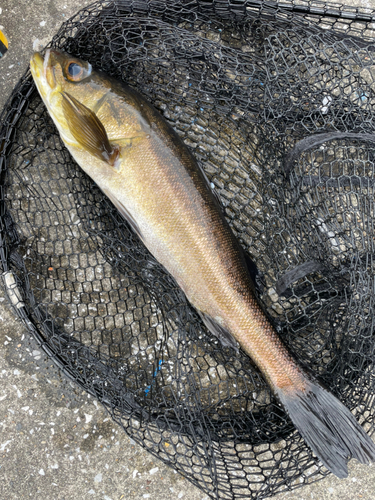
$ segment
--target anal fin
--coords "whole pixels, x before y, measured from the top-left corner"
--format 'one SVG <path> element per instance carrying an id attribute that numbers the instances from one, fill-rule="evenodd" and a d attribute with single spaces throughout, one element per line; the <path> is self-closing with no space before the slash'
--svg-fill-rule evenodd
<path id="1" fill-rule="evenodd" d="M 234 348 L 237 352 L 239 351 L 238 344 L 236 340 L 228 330 L 208 315 L 198 310 L 198 312 L 203 322 L 209 331 L 219 339 L 222 345 L 226 347 L 230 347 Z"/>

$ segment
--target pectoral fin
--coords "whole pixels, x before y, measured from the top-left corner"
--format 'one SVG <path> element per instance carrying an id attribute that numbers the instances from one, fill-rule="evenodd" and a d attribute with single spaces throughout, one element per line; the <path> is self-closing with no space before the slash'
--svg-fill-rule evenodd
<path id="1" fill-rule="evenodd" d="M 72 96 L 66 92 L 62 92 L 62 106 L 65 118 L 69 127 L 69 129 L 76 141 L 91 154 L 99 159 L 107 162 L 113 166 L 119 155 L 119 148 L 110 144 L 105 128 L 95 113 Z"/>

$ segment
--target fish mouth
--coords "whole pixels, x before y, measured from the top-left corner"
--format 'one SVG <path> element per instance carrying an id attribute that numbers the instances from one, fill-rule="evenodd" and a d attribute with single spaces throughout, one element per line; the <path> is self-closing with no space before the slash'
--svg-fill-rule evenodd
<path id="1" fill-rule="evenodd" d="M 35 52 L 32 57 L 30 61 L 30 68 L 34 78 L 40 79 L 44 79 L 52 90 L 56 85 L 56 81 L 54 75 L 53 66 L 50 65 L 51 49 L 47 49 L 44 58 L 40 52 Z"/>
<path id="2" fill-rule="evenodd" d="M 34 78 L 40 78 L 45 75 L 44 74 L 44 59 L 40 53 L 39 52 L 35 52 L 31 58 L 30 63 L 30 68 Z"/>
<path id="3" fill-rule="evenodd" d="M 38 70 L 43 72 L 44 68 L 44 59 L 42 55 L 38 52 L 34 52 L 34 53 L 31 59 L 30 64 L 34 65 Z"/>

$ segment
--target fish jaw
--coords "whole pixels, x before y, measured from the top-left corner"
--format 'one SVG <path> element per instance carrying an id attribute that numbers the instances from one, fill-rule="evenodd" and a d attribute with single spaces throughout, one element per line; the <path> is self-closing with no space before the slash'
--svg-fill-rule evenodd
<path id="1" fill-rule="evenodd" d="M 44 59 L 40 52 L 35 52 L 31 58 L 30 63 L 30 69 L 40 95 L 64 141 L 68 145 L 74 146 L 76 142 L 69 130 L 62 108 L 62 86 L 57 81 L 55 74 L 59 69 L 51 65 L 51 49 L 47 49 Z"/>
<path id="2" fill-rule="evenodd" d="M 51 111 L 50 101 L 54 90 L 60 91 L 62 89 L 55 87 L 61 87 L 57 85 L 52 66 L 50 64 L 51 49 L 47 49 L 44 58 L 40 52 L 35 52 L 31 58 L 30 63 L 30 69 L 35 82 L 37 86 L 39 92 L 44 102 L 48 106 L 48 110 Z"/>

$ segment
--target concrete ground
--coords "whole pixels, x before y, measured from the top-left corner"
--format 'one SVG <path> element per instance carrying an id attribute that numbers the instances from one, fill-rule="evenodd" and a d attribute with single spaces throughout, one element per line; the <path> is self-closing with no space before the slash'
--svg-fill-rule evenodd
<path id="1" fill-rule="evenodd" d="M 208 500 L 204 494 L 172 470 L 155 459 L 132 441 L 112 422 L 99 404 L 67 380 L 41 351 L 20 322 L 16 320 L 4 297 L 0 297 L 0 500 L 16 500 L 26 498 L 46 500 L 121 500 L 140 500 L 146 498 L 154 500 L 170 500 L 180 498 L 187 500 Z M 89 2 L 82 0 L 2 0 L 0 7 L 0 28 L 9 39 L 9 51 L 0 61 L 0 110 L 27 66 L 34 43 L 45 45 L 64 21 Z M 279 500 L 305 500 L 309 499 L 330 500 L 372 500 L 375 496 L 375 465 L 368 467 L 352 462 L 350 466 L 350 476 L 343 481 L 331 476 L 318 483 L 275 497 Z M 375 0 L 362 1 L 362 6 L 375 5 Z"/>

